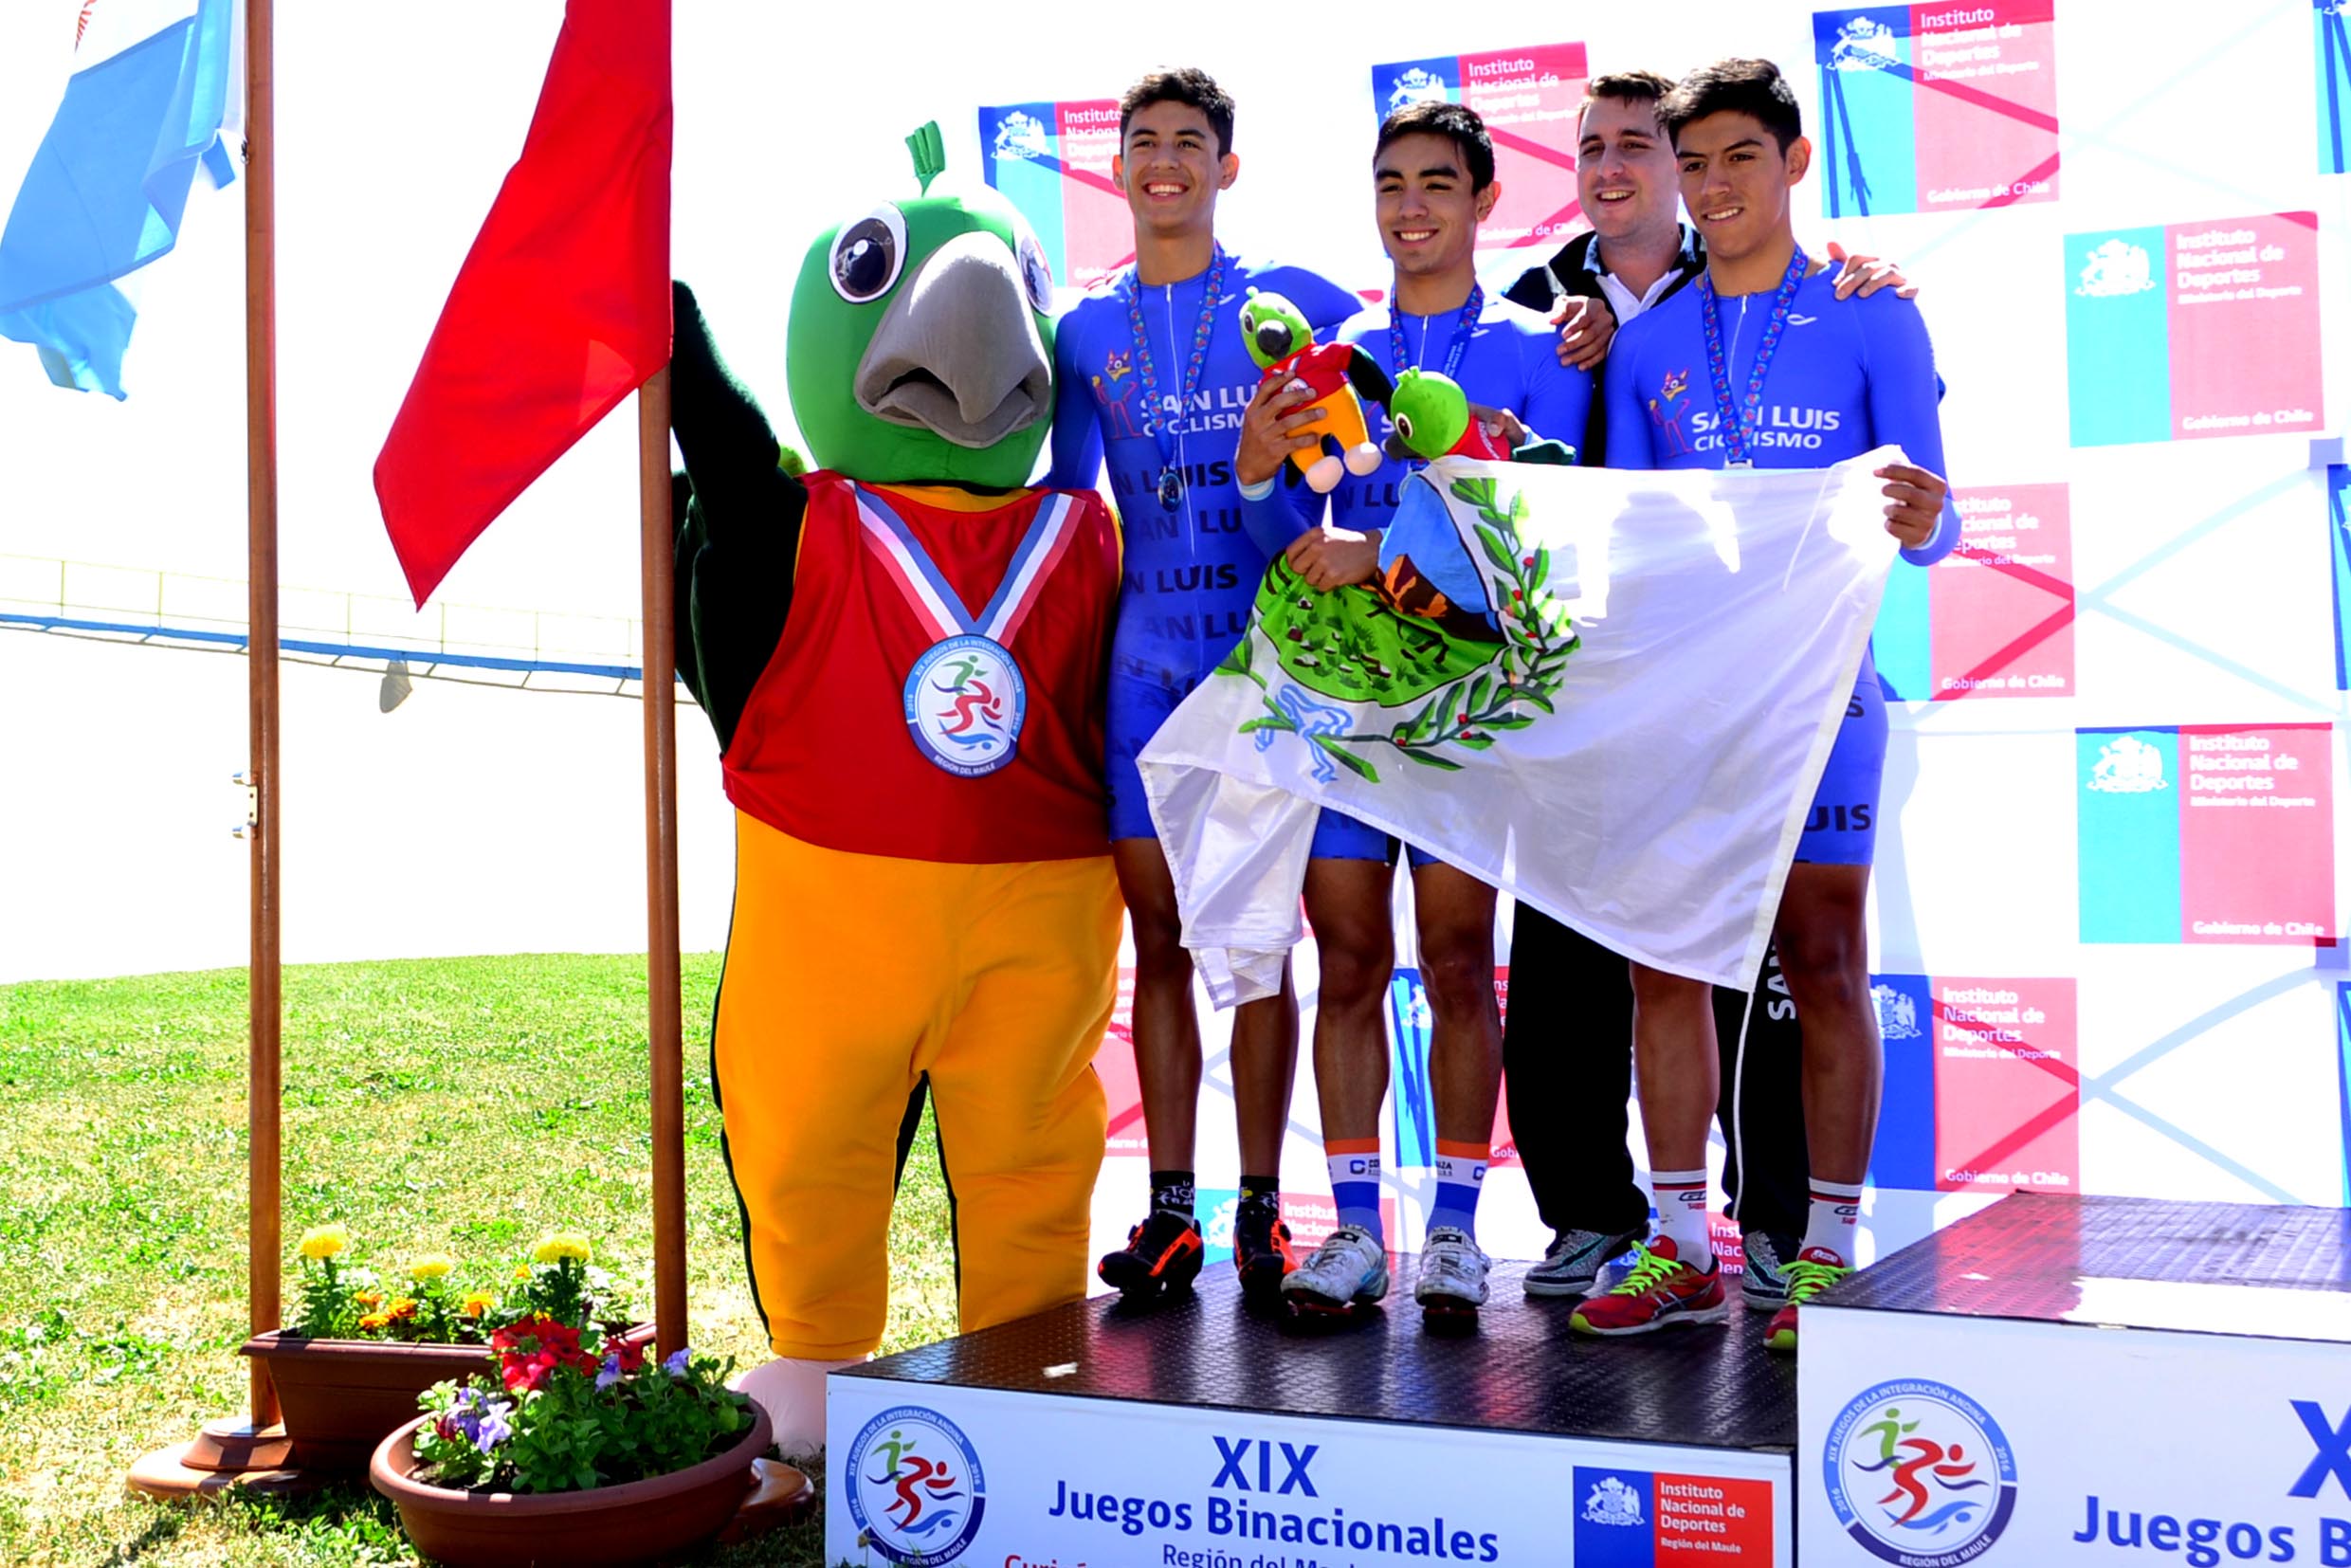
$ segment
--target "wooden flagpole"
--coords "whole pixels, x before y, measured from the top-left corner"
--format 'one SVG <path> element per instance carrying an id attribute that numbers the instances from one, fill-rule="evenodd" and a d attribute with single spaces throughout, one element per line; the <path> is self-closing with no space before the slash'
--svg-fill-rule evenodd
<path id="1" fill-rule="evenodd" d="M 272 0 L 246 0 L 246 410 L 248 462 L 248 678 L 249 780 L 256 800 L 251 832 L 248 1108 L 248 1295 L 250 1330 L 256 1335 L 281 1327 L 281 839 L 278 532 L 276 428 L 273 27 Z M 254 1428 L 278 1420 L 277 1397 L 264 1362 L 252 1358 L 249 1413 Z"/>
<path id="2" fill-rule="evenodd" d="M 650 1080 L 656 1343 L 664 1358 L 686 1344 L 685 1220 L 678 870 L 674 556 L 669 451 L 670 372 L 665 366 L 647 380 L 639 394 L 643 672 Z"/>
<path id="3" fill-rule="evenodd" d="M 245 0 L 245 210 L 248 503 L 248 761 L 241 779 L 248 790 L 249 898 L 248 1022 L 248 1322 L 255 1335 L 281 1327 L 281 875 L 279 617 L 276 412 L 273 38 L 273 0 Z M 210 1493 L 231 1484 L 280 1490 L 302 1483 L 283 1468 L 288 1451 L 274 1387 L 264 1361 L 250 1358 L 247 1415 L 208 1422 L 195 1440 L 143 1456 L 131 1469 L 130 1487 L 150 1496 L 175 1497 Z"/>

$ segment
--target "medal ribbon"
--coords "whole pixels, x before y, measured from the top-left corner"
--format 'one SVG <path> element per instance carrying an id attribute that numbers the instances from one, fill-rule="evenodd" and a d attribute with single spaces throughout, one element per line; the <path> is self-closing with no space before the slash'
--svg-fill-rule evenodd
<path id="1" fill-rule="evenodd" d="M 1747 380 L 1743 400 L 1733 406 L 1718 301 L 1709 272 L 1701 272 L 1698 284 L 1710 377 L 1728 466 L 1751 466 L 1749 441 L 1760 424 L 1762 389 L 1799 286 L 1805 278 L 1809 261 L 1799 246 L 1795 249 L 1791 263 L 1773 298 L 1771 308 Z"/>
<path id="2" fill-rule="evenodd" d="M 1482 285 L 1473 282 L 1472 289 L 1457 319 L 1442 371 L 1450 379 L 1458 379 L 1457 373 L 1482 312 L 1484 301 Z M 1394 293 L 1392 284 L 1390 316 L 1391 376 L 1399 378 L 1407 365 L 1407 352 L 1400 313 L 1394 306 Z M 1424 325 L 1423 359 L 1426 356 L 1428 327 Z"/>
<path id="3" fill-rule="evenodd" d="M 859 485 L 855 491 L 863 538 L 935 642 L 958 634 L 977 634 L 1007 647 L 1040 594 L 1043 583 L 1066 554 L 1074 533 L 1068 525 L 1073 507 L 1072 497 L 1056 493 L 1045 498 L 1016 549 L 993 599 L 975 616 L 939 571 L 929 553 L 893 508 L 875 492 Z"/>
<path id="4" fill-rule="evenodd" d="M 1121 280 L 1121 291 L 1126 303 L 1139 385 L 1149 418 L 1148 428 L 1161 455 L 1163 473 L 1174 468 L 1177 451 L 1160 394 L 1139 301 L 1141 287 L 1137 271 L 1130 266 Z M 1203 301 L 1179 392 L 1178 414 L 1189 406 L 1200 381 L 1214 325 L 1215 313 L 1223 298 L 1223 280 L 1228 258 L 1220 244 L 1215 246 L 1205 283 Z"/>

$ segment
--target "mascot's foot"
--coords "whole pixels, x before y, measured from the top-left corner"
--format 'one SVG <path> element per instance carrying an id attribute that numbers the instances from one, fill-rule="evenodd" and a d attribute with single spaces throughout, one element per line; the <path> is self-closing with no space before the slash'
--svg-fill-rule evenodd
<path id="1" fill-rule="evenodd" d="M 1345 455 L 1344 465 L 1348 471 L 1359 477 L 1368 475 L 1376 471 L 1385 460 L 1382 450 L 1378 446 L 1366 442 L 1354 447 Z"/>
<path id="2" fill-rule="evenodd" d="M 1310 488 L 1319 493 L 1326 493 L 1335 489 L 1346 468 L 1340 458 L 1325 455 L 1307 467 L 1304 478 Z"/>
<path id="3" fill-rule="evenodd" d="M 829 1371 L 859 1364 L 865 1358 L 843 1359 L 810 1359 L 778 1357 L 733 1378 L 730 1386 L 751 1397 L 766 1411 L 773 1425 L 776 1448 L 788 1458 L 821 1454 L 825 1447 L 825 1377 Z"/>

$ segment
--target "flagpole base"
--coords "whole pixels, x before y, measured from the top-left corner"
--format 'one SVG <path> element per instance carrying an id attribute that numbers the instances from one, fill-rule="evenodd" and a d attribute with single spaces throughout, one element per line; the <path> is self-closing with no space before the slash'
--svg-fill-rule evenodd
<path id="1" fill-rule="evenodd" d="M 763 1457 L 753 1464 L 754 1485 L 733 1518 L 718 1538 L 720 1544 L 736 1544 L 806 1519 L 814 1505 L 815 1489 L 810 1477 L 797 1468 Z"/>
<path id="2" fill-rule="evenodd" d="M 232 1487 L 251 1493 L 284 1495 L 314 1490 L 321 1484 L 286 1466 L 291 1447 L 282 1424 L 257 1428 L 245 1418 L 224 1418 L 206 1423 L 195 1439 L 147 1453 L 133 1465 L 125 1483 L 132 1492 L 162 1501 L 212 1498 Z"/>

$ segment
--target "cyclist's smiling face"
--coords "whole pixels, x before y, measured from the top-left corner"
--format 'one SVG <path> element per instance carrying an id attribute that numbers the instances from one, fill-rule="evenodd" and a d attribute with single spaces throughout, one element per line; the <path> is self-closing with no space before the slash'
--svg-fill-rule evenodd
<path id="1" fill-rule="evenodd" d="M 1466 158 L 1453 137 L 1415 132 L 1396 138 L 1376 154 L 1375 167 L 1376 216 L 1382 241 L 1399 273 L 1429 276 L 1443 274 L 1464 264 L 1473 254 L 1478 224 L 1489 214 L 1502 188 L 1496 183 L 1473 193 Z"/>
<path id="2" fill-rule="evenodd" d="M 1682 200 L 1712 254 L 1732 261 L 1765 250 L 1778 238 L 1790 232 L 1789 191 L 1808 168 L 1811 150 L 1808 140 L 1797 137 L 1783 155 L 1772 132 L 1752 114 L 1724 110 L 1687 123 L 1674 138 Z"/>
<path id="3" fill-rule="evenodd" d="M 1186 232 L 1211 225 L 1216 192 L 1230 186 L 1237 173 L 1237 157 L 1220 151 L 1216 135 L 1205 113 L 1194 105 L 1163 100 L 1139 108 L 1129 119 L 1120 155 L 1113 158 L 1112 179 L 1124 193 L 1139 228 L 1163 233 Z"/>

